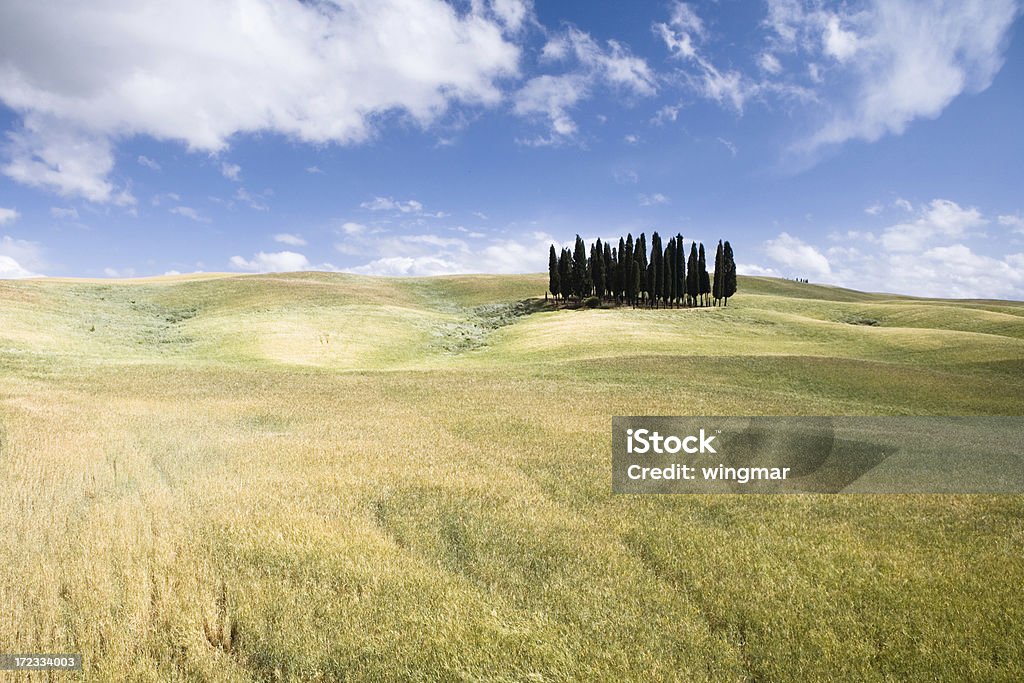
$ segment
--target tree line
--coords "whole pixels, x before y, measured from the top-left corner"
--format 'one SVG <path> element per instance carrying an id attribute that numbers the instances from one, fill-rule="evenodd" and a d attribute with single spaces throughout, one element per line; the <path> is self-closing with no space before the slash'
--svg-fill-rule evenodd
<path id="1" fill-rule="evenodd" d="M 604 301 L 635 306 L 661 307 L 727 305 L 728 299 L 736 293 L 736 269 L 732 247 L 728 241 L 718 243 L 712 276 L 707 269 L 704 244 L 691 241 L 688 257 L 682 235 L 678 234 L 664 244 L 658 232 L 653 232 L 649 252 L 644 232 L 635 241 L 631 234 L 619 238 L 617 248 L 599 239 L 587 249 L 585 241 L 577 234 L 574 249 L 562 248 L 560 255 L 552 244 L 549 253 L 549 292 L 558 300 L 569 301 L 571 297 L 595 306 Z"/>

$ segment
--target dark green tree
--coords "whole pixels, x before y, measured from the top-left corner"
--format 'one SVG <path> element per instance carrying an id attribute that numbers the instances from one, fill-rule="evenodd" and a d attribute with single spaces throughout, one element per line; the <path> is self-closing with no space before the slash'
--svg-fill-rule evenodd
<path id="1" fill-rule="evenodd" d="M 704 245 L 700 242 L 698 257 L 698 268 L 700 276 L 699 284 L 702 301 L 701 305 L 706 305 L 708 296 L 711 290 L 709 275 L 706 266 L 706 261 Z"/>
<path id="2" fill-rule="evenodd" d="M 652 269 L 650 281 L 648 287 L 651 305 L 656 305 L 660 302 L 662 295 L 663 271 L 663 255 L 660 236 L 657 231 L 652 233 L 651 244 L 651 256 L 650 265 Z"/>
<path id="3" fill-rule="evenodd" d="M 698 256 L 696 242 L 691 242 L 691 248 L 687 264 L 686 293 L 691 305 L 696 305 L 697 299 L 699 292 L 699 278 L 697 264 Z"/>
<path id="4" fill-rule="evenodd" d="M 675 273 L 676 286 L 675 288 L 677 300 L 684 300 L 686 292 L 686 272 L 685 265 L 686 255 L 682 234 L 677 234 L 675 241 L 676 246 L 675 253 Z"/>
<path id="5" fill-rule="evenodd" d="M 598 239 L 591 248 L 590 265 L 590 274 L 594 289 L 594 293 L 599 299 L 603 299 L 605 292 L 605 265 L 602 241 Z"/>
<path id="6" fill-rule="evenodd" d="M 608 298 L 613 298 L 614 294 L 616 277 L 616 261 L 614 251 L 607 242 L 604 245 L 603 261 L 605 265 L 605 293 Z"/>
<path id="7" fill-rule="evenodd" d="M 723 297 L 724 286 L 723 286 L 725 273 L 723 259 L 723 245 L 720 239 L 716 251 L 715 264 L 713 277 L 712 295 L 716 306 Z"/>
<path id="8" fill-rule="evenodd" d="M 573 293 L 580 299 L 589 296 L 592 286 L 592 282 L 590 276 L 585 241 L 577 234 L 572 260 L 572 279 Z"/>
<path id="9" fill-rule="evenodd" d="M 723 251 L 723 265 L 725 271 L 723 281 L 723 297 L 727 306 L 728 299 L 736 293 L 737 289 L 736 266 L 734 259 L 733 251 L 729 242 L 725 240 Z"/>
<path id="10" fill-rule="evenodd" d="M 555 246 L 551 245 L 549 253 L 549 290 L 556 300 L 560 294 L 558 261 L 558 257 L 556 253 Z"/>
<path id="11" fill-rule="evenodd" d="M 559 286 L 561 295 L 563 300 L 567 300 L 572 293 L 572 257 L 570 252 L 567 248 L 563 248 L 559 260 Z"/>

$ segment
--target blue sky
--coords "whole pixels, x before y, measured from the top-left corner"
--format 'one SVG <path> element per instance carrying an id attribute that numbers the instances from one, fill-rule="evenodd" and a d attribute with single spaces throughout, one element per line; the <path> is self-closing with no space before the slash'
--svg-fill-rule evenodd
<path id="1" fill-rule="evenodd" d="M 731 239 L 742 273 L 797 277 L 871 290 L 940 296 L 1024 298 L 1024 53 L 1018 0 L 877 0 L 842 3 L 790 0 L 694 2 L 530 2 L 522 0 L 344 0 L 300 3 L 295 0 L 46 3 L 0 2 L 0 277 L 51 276 L 125 277 L 196 271 L 260 272 L 317 269 L 388 275 L 426 275 L 456 272 L 535 272 L 545 270 L 548 244 L 656 230 L 708 242 Z"/>

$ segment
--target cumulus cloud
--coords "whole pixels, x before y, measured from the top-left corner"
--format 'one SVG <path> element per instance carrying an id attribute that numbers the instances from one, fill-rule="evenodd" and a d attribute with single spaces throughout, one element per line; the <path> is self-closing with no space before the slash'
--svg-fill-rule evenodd
<path id="1" fill-rule="evenodd" d="M 1010 228 L 1014 231 L 1020 233 L 1024 233 L 1024 219 L 1019 215 L 999 215 L 998 220 L 999 224 Z"/>
<path id="2" fill-rule="evenodd" d="M 13 209 L 0 207 L 0 226 L 12 223 L 17 220 L 19 216 L 19 212 Z"/>
<path id="3" fill-rule="evenodd" d="M 808 277 L 815 281 L 871 291 L 892 292 L 931 297 L 1024 299 L 1024 253 L 1007 253 L 1005 248 L 994 249 L 992 254 L 980 253 L 984 247 L 993 245 L 980 230 L 991 222 L 976 207 L 965 208 L 950 199 L 935 199 L 918 209 L 913 220 L 891 224 L 878 234 L 855 230 L 830 235 L 833 245 L 826 248 L 816 246 L 785 233 L 765 244 L 765 253 L 784 276 Z M 755 267 L 744 270 L 738 265 L 740 272 L 761 274 Z"/>
<path id="4" fill-rule="evenodd" d="M 560 249 L 562 245 L 550 235 L 542 232 L 533 232 L 518 238 L 487 238 L 482 233 L 465 231 L 466 239 L 456 238 L 433 234 L 420 234 L 397 236 L 373 232 L 350 235 L 346 240 L 335 245 L 339 252 L 351 257 L 369 259 L 360 264 L 344 268 L 349 272 L 374 275 L 405 276 L 424 276 L 465 273 L 517 273 L 538 272 L 546 267 L 546 254 L 551 243 Z"/>
<path id="5" fill-rule="evenodd" d="M 230 262 L 231 267 L 237 270 L 260 273 L 275 272 L 293 272 L 313 269 L 312 265 L 305 255 L 293 251 L 267 252 L 260 251 L 249 260 L 237 255 L 231 257 Z"/>
<path id="6" fill-rule="evenodd" d="M 921 211 L 915 220 L 896 224 L 883 231 L 880 237 L 881 244 L 890 251 L 907 252 L 918 251 L 938 238 L 963 238 L 971 231 L 982 227 L 988 223 L 977 208 L 963 208 L 953 201 L 942 199 L 935 199 Z"/>
<path id="7" fill-rule="evenodd" d="M 286 244 L 292 246 L 304 246 L 308 243 L 300 235 L 288 233 L 279 233 L 274 235 L 272 239 L 276 242 Z"/>
<path id="8" fill-rule="evenodd" d="M 5 235 L 0 242 L 0 279 L 12 279 L 34 277 L 39 277 L 37 270 L 41 270 L 45 266 L 41 255 L 42 249 L 38 243 L 13 238 Z"/>
<path id="9" fill-rule="evenodd" d="M 189 149 L 216 153 L 225 149 L 232 135 L 270 130 L 309 143 L 354 143 L 370 139 L 382 114 L 396 111 L 422 127 L 435 122 L 454 102 L 489 106 L 501 101 L 500 79 L 518 73 L 519 48 L 505 37 L 503 29 L 516 20 L 516 2 L 499 2 L 493 9 L 467 8 L 437 0 L 381 0 L 370 3 L 348 0 L 318 3 L 283 0 L 237 3 L 224 0 L 185 0 L 173 3 L 143 0 L 126 4 L 109 0 L 87 4 L 74 2 L 10 3 L 0 4 L 0 45 L 4 45 L 0 82 L 0 102 L 21 115 L 21 126 L 9 135 L 3 172 L 16 181 L 99 202 L 131 203 L 130 195 L 110 179 L 114 164 L 112 144 L 131 135 L 183 142 Z"/>
<path id="10" fill-rule="evenodd" d="M 829 276 L 832 272 L 828 258 L 818 249 L 783 231 L 778 237 L 766 242 L 764 246 L 765 252 L 769 259 L 786 268 L 795 276 L 800 277 L 815 276 L 813 277 Z"/>

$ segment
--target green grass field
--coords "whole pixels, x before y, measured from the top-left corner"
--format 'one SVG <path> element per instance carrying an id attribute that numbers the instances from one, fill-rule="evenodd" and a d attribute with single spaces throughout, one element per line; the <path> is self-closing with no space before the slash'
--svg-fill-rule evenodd
<path id="1" fill-rule="evenodd" d="M 543 294 L 546 276 L 476 276 L 399 280 L 316 273 L 258 276 L 200 276 L 130 281 L 0 281 L 0 530 L 0 652 L 84 652 L 88 680 L 612 681 L 1021 680 L 1024 674 L 1024 497 L 1008 496 L 612 496 L 609 431 L 613 415 L 1024 414 L 1024 303 L 924 300 L 744 277 L 728 308 L 658 311 L 628 309 L 539 311 L 516 302 Z"/>

